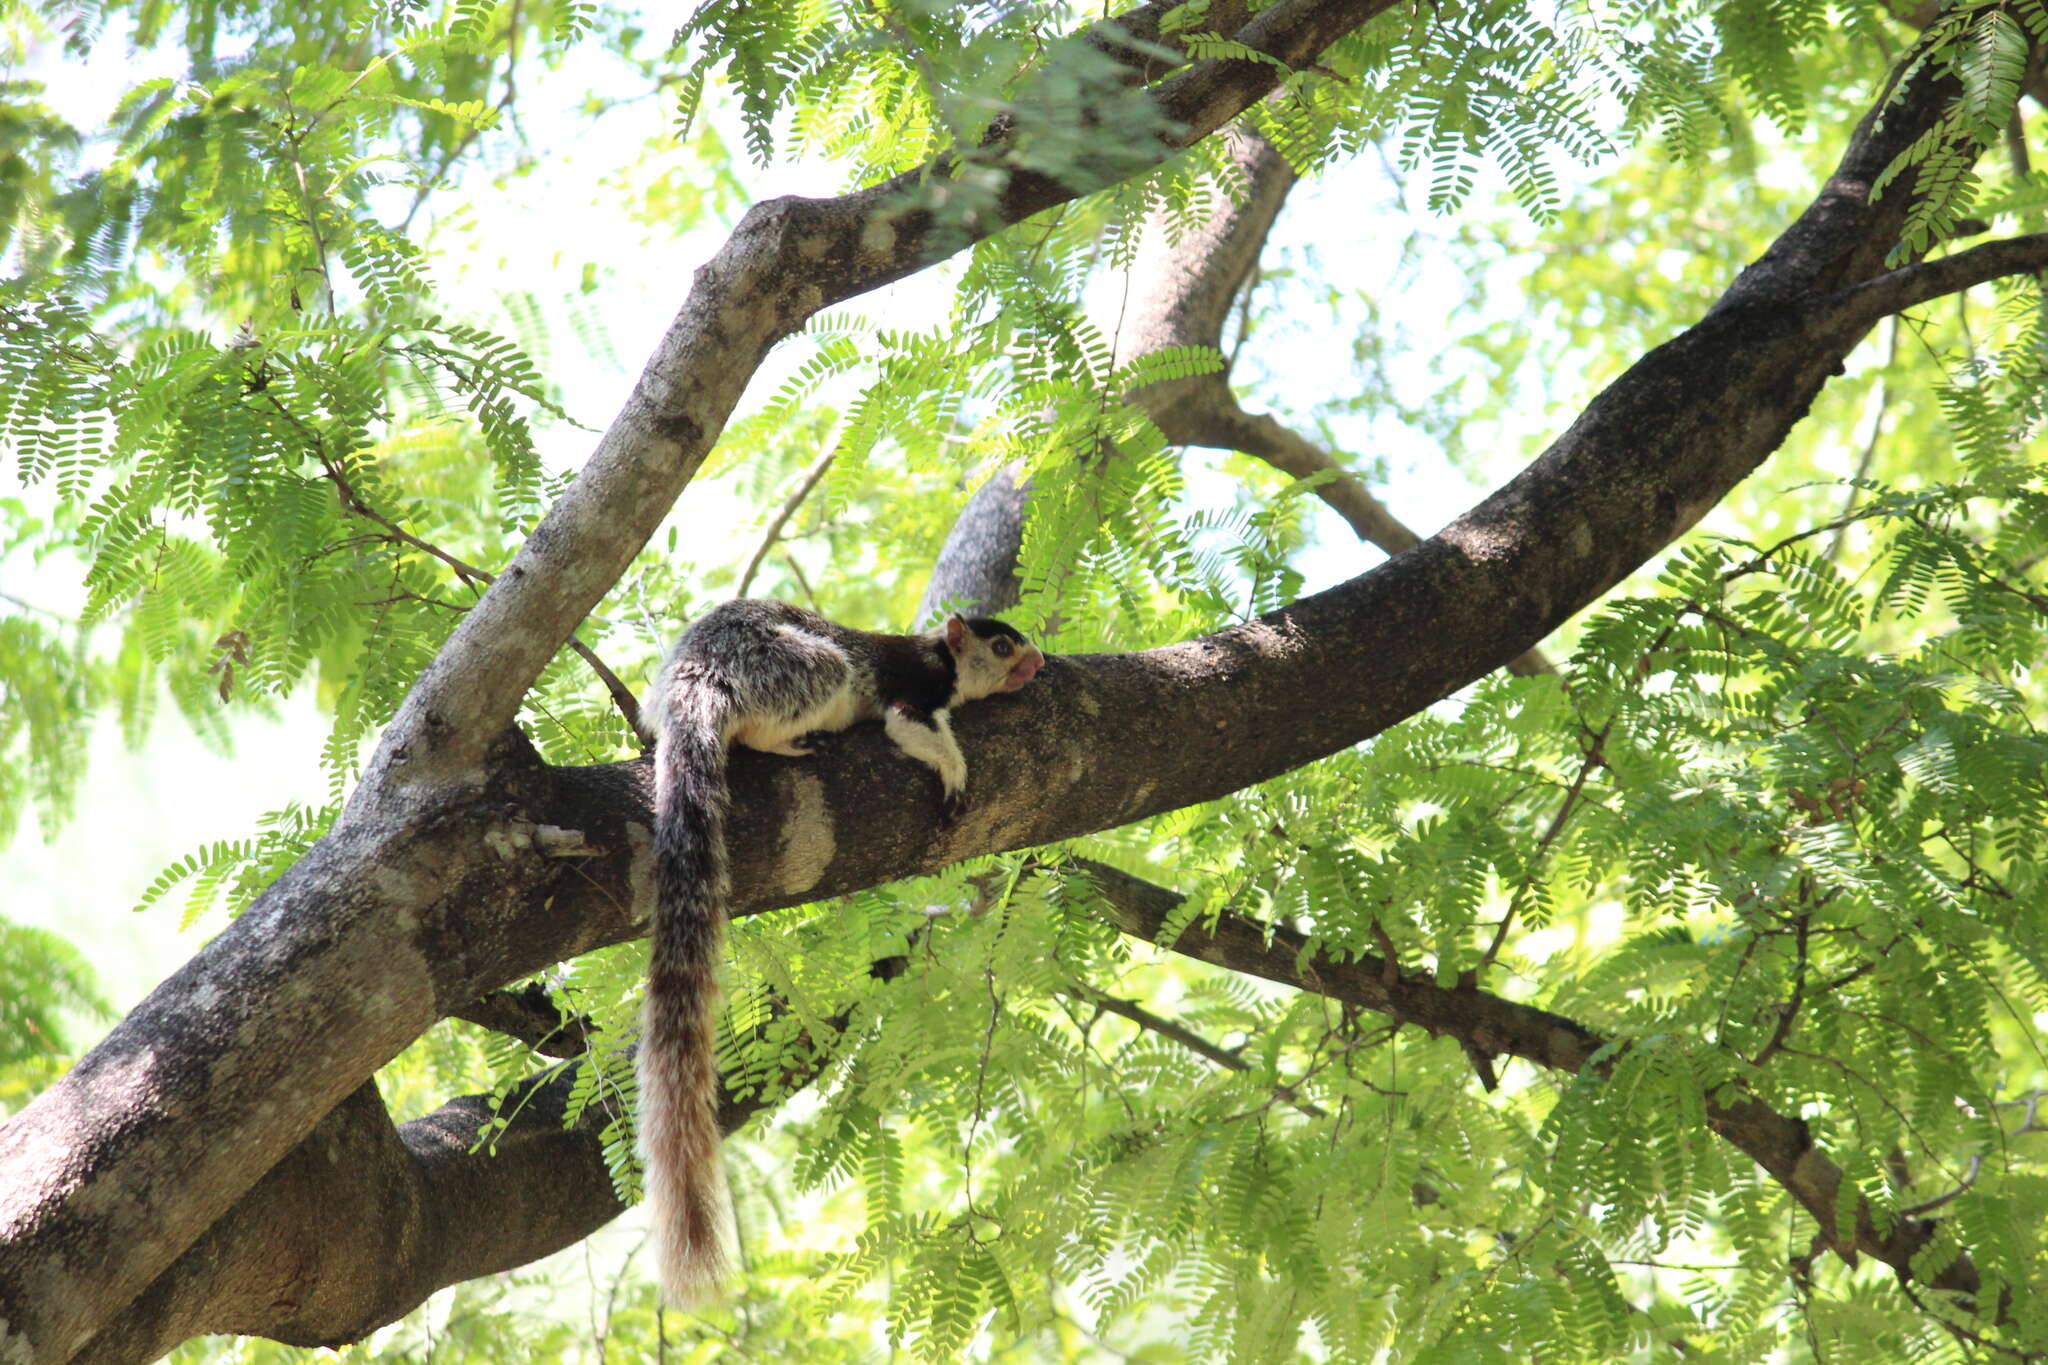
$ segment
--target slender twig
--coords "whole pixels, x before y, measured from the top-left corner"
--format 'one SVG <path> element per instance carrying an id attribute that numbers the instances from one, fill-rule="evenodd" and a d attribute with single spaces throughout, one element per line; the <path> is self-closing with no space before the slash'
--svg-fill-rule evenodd
<path id="1" fill-rule="evenodd" d="M 782 530 L 829 470 L 836 456 L 836 449 L 827 449 L 807 468 L 794 490 L 786 499 L 765 530 L 762 538 L 739 579 L 734 596 L 745 597 L 762 563 L 781 538 Z"/>
<path id="2" fill-rule="evenodd" d="M 1580 768 L 1567 790 L 1556 813 L 1533 851 L 1530 871 L 1523 876 L 1502 916 L 1495 933 L 1476 968 L 1465 974 L 1476 982 L 1477 971 L 1492 965 L 1505 943 L 1507 936 L 1537 877 L 1536 866 L 1563 832 L 1591 775 L 1602 763 L 1602 749 L 1614 723 L 1611 719 L 1593 737 L 1583 756 Z"/>
<path id="3" fill-rule="evenodd" d="M 451 602 L 426 594 L 403 590 L 386 597 L 375 599 L 358 600 L 353 605 L 366 608 L 379 608 L 409 601 L 457 612 L 465 612 L 469 609 L 462 604 Z"/>
<path id="4" fill-rule="evenodd" d="M 367 520 L 383 528 L 389 538 L 410 546 L 444 563 L 473 591 L 495 581 L 495 574 L 466 562 L 409 532 L 365 503 L 339 466 L 323 452 L 315 451 L 327 477 L 336 486 L 345 513 Z M 633 693 L 589 647 L 572 635 L 566 643 L 596 674 L 630 727 L 639 729 L 639 707 Z"/>
<path id="5" fill-rule="evenodd" d="M 1082 983 L 1064 989 L 1076 998 L 1130 1021 L 1149 1031 L 1170 1039 L 1221 1068 L 1242 1073 L 1254 1068 L 1238 1054 L 1219 1047 L 1183 1025 L 1152 1012 L 1132 1001 L 1113 996 Z M 1271 1087 L 1274 1095 L 1305 1115 L 1316 1118 L 1329 1118 L 1328 1110 L 1299 1096 L 1294 1087 L 1279 1082 Z"/>
<path id="6" fill-rule="evenodd" d="M 1983 1159 L 1981 1154 L 1970 1158 L 1966 1172 L 1960 1181 L 1946 1192 L 1923 1202 L 1898 1209 L 1897 1216 L 1903 1218 L 1922 1216 L 1949 1203 L 1972 1187 L 1981 1173 Z"/>
<path id="7" fill-rule="evenodd" d="M 640 728 L 639 708 L 636 699 L 631 691 L 588 646 L 584 645 L 577 637 L 571 636 L 567 642 L 569 648 L 579 656 L 598 676 L 629 726 L 637 732 Z"/>
<path id="8" fill-rule="evenodd" d="M 973 1144 L 986 1117 L 986 1080 L 996 1032 L 1003 1014 L 1004 1002 L 995 980 L 994 962 L 992 957 L 983 967 L 983 981 L 989 997 L 987 1022 L 983 1030 L 976 1073 L 972 1114 L 962 1141 L 963 1186 L 966 1206 L 971 1213 L 975 1209 Z"/>
<path id="9" fill-rule="evenodd" d="M 1961 1181 L 1961 1173 L 1953 1170 L 1947 1161 L 1936 1155 L 1937 1147 L 1927 1133 L 1899 1103 L 1891 1098 L 1872 1078 L 1837 1057 L 1790 1046 L 1781 1047 L 1781 1055 L 1800 1058 L 1833 1069 L 1863 1089 L 1877 1105 L 1889 1113 L 1914 1142 L 1919 1145 L 1951 1180 Z"/>
<path id="10" fill-rule="evenodd" d="M 1802 912 L 1797 916 L 1794 928 L 1796 957 L 1791 997 L 1779 1009 L 1779 1016 L 1771 1036 L 1755 1057 L 1753 1065 L 1760 1068 L 1773 1056 L 1785 1047 L 1805 998 L 1809 960 L 1809 936 L 1810 912 Z"/>
<path id="11" fill-rule="evenodd" d="M 0 600 L 11 604 L 21 610 L 47 617 L 62 624 L 74 626 L 78 624 L 76 619 L 38 605 L 8 593 L 0 592 Z"/>
<path id="12" fill-rule="evenodd" d="M 1819 995 L 1831 994 L 1873 973 L 1883 962 L 1895 945 L 1902 940 L 1903 935 L 1894 938 L 1891 942 L 1876 950 L 1870 959 L 1817 985 L 1814 994 Z"/>
<path id="13" fill-rule="evenodd" d="M 291 147 L 293 172 L 306 217 L 305 221 L 312 239 L 323 287 L 326 311 L 331 318 L 337 311 L 334 287 L 327 245 L 319 220 L 318 209 L 308 183 L 304 164 L 299 154 L 299 138 L 288 135 L 287 140 Z"/>
<path id="14" fill-rule="evenodd" d="M 1947 530 L 1932 523 L 1925 516 L 1910 512 L 1906 517 L 1931 535 L 1968 547 L 1974 554 L 1972 561 L 1964 567 L 1972 571 L 1978 580 L 1988 586 L 2018 598 L 2038 611 L 2048 614 L 2048 596 L 2010 583 L 2003 577 L 1980 566 L 1978 560 L 1998 557 L 1972 537 Z"/>
<path id="15" fill-rule="evenodd" d="M 1942 1314 L 1925 1301 L 1905 1276 L 1899 1276 L 1896 1282 L 1901 1292 L 1917 1310 L 1961 1342 L 2026 1362 L 2038 1362 L 2044 1359 L 2043 1353 L 2002 1344 L 1964 1326 L 1952 1317 Z M 1808 1314 L 1809 1332 L 1813 1331 L 1811 1315 Z"/>
<path id="16" fill-rule="evenodd" d="M 1126 1089 L 1121 1083 L 1115 1065 L 1096 1045 L 1094 1035 L 1095 1025 L 1107 1011 L 1098 1008 L 1085 1021 L 1078 1017 L 1078 1002 L 1070 995 L 1061 994 L 1054 996 L 1063 1012 L 1079 1034 L 1084 1048 L 1100 1064 L 1105 1078 L 1104 1091 L 1113 1095 L 1123 1107 L 1127 1120 L 1137 1121 L 1137 1109 Z M 1085 1096 L 1088 1073 L 1087 1068 L 1079 1068 L 1079 1082 Z"/>
<path id="17" fill-rule="evenodd" d="M 784 546 L 783 557 L 786 564 L 813 610 L 821 610 L 817 595 L 795 556 Z"/>
<path id="18" fill-rule="evenodd" d="M 1883 434 L 1891 392 L 1888 373 L 1880 377 L 1868 436 L 1853 477 L 1856 482 L 1850 488 L 1845 499 L 1839 521 L 1824 556 L 1830 562 L 1837 559 L 1842 548 L 1849 523 L 1847 519 L 1855 510 L 1861 492 L 1860 483 L 1868 478 Z M 1901 331 L 1900 319 L 1895 315 L 1889 319 L 1889 341 L 1885 364 L 1888 369 L 1897 360 Z"/>
<path id="19" fill-rule="evenodd" d="M 399 226 L 400 234 L 407 232 L 433 190 L 459 159 L 469 150 L 484 129 L 484 120 L 473 121 L 458 143 L 445 154 L 436 170 L 417 186 L 414 198 Z M 492 111 L 494 116 L 512 109 L 517 96 L 516 77 L 519 32 L 522 20 L 519 0 L 515 0 L 509 18 L 507 62 L 504 93 L 494 105 Z"/>
<path id="20" fill-rule="evenodd" d="M 1846 526 L 1882 513 L 1884 509 L 1865 504 L 1830 521 L 1788 535 L 1760 550 L 1751 558 L 1724 571 L 1721 576 L 1722 583 L 1729 583 L 1767 568 L 1774 557 L 1798 542 L 1837 531 Z M 1690 606 L 1701 607 L 1699 602 L 1689 602 Z"/>

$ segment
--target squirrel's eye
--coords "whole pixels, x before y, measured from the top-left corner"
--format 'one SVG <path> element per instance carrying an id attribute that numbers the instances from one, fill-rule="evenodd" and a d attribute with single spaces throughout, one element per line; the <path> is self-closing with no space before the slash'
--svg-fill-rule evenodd
<path id="1" fill-rule="evenodd" d="M 1013 651 L 1013 644 L 1008 638 L 999 638 L 992 643 L 993 652 L 1000 658 L 1007 658 Z"/>

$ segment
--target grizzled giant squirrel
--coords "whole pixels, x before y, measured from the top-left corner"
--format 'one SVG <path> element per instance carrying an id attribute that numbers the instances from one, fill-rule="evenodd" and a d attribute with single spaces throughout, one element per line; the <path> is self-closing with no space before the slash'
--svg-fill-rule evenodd
<path id="1" fill-rule="evenodd" d="M 742 599 L 718 605 L 683 632 L 660 667 L 642 709 L 642 727 L 656 747 L 656 906 L 639 1054 L 640 1134 L 663 1288 L 671 1297 L 688 1296 L 715 1284 L 722 1274 L 715 1058 L 717 973 L 730 884 L 724 826 L 728 803 L 726 764 L 731 744 L 788 756 L 809 756 L 812 736 L 879 718 L 897 747 L 937 771 L 948 820 L 965 811 L 966 764 L 948 719 L 955 705 L 1026 686 L 1043 666 L 1044 656 L 1015 629 L 996 619 L 952 617 L 928 635 L 890 635 L 853 630 L 787 603 Z"/>

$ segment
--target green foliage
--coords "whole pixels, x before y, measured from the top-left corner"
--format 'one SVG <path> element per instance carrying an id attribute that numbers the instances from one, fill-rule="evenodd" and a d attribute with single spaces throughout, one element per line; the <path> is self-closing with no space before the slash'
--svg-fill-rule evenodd
<path id="1" fill-rule="evenodd" d="M 2047 749 L 2010 691 L 2012 630 L 2038 660 L 2048 625 L 1953 534 L 1973 489 L 1873 501 L 1889 559 L 1920 563 L 1957 622 L 1901 654 L 1865 653 L 1898 618 L 1903 599 L 1882 578 L 1853 586 L 1806 546 L 1701 542 L 1667 569 L 1659 594 L 1617 602 L 1586 626 L 1568 694 L 1550 680 L 1493 680 L 1452 713 L 1417 718 L 1361 751 L 1112 843 L 1163 860 L 1196 921 L 1224 904 L 1298 927 L 1338 959 L 1384 946 L 1448 982 L 1497 958 L 1539 1003 L 1630 1042 L 1580 1077 L 1517 1075 L 1494 1097 L 1476 1090 L 1459 1051 L 1227 976 L 1190 973 L 1103 930 L 1084 880 L 1001 862 L 856 901 L 820 923 L 746 927 L 743 970 L 778 941 L 775 989 L 797 1015 L 833 1015 L 884 913 L 915 943 L 907 975 L 866 991 L 815 1116 L 791 1122 L 800 1182 L 865 1190 L 867 1231 L 813 1268 L 847 1305 L 889 1263 L 893 1333 L 929 1359 L 954 1359 L 972 1329 L 1024 1330 L 1020 1274 L 1049 1262 L 1101 1324 L 1128 1323 L 1148 1310 L 1185 1313 L 1188 1359 L 1287 1359 L 1307 1325 L 1340 1359 L 1496 1353 L 1614 1360 L 1663 1340 L 1752 1359 L 1784 1311 L 1787 1197 L 1712 1134 L 1705 1099 L 1732 1086 L 1808 1118 L 1829 1152 L 1896 1154 L 1855 1188 L 1893 1211 L 1945 1194 L 1970 1165 L 1956 1242 L 2018 1290 L 2044 1271 L 2033 1172 L 2011 1144 L 2041 1074 L 2020 1043 L 2042 1001 L 2040 832 L 2048 826 Z M 1096 994 L 1170 1003 L 1172 1022 L 1227 1047 L 1240 1063 L 1226 1069 L 1095 1006 Z M 1838 1270 L 1805 1291 L 1863 1299 L 1854 1333 L 1909 1330 L 1911 1306 L 1878 1303 Z M 1901 1076 L 1901 1029 L 1940 1019 Z M 809 988 L 790 961 L 827 968 Z M 1670 1263 L 1727 1261 L 1709 1276 Z"/>
<path id="2" fill-rule="evenodd" d="M 339 814 L 339 805 L 313 810 L 291 805 L 262 817 L 257 834 L 246 839 L 218 840 L 171 863 L 142 894 L 133 909 L 146 911 L 184 884 L 186 888 L 181 927 L 188 929 L 218 905 L 223 905 L 229 914 L 239 914 L 279 875 L 306 853 Z"/>
<path id="3" fill-rule="evenodd" d="M 521 403 L 554 412 L 530 363 L 508 342 L 478 328 L 422 318 L 405 325 L 292 317 L 264 337 L 244 332 L 221 346 L 197 332 L 174 331 L 128 355 L 86 326 L 77 306 L 33 298 L 3 307 L 11 325 L 0 331 L 0 372 L 15 381 L 8 436 L 25 484 L 53 481 L 61 495 L 92 498 L 75 540 L 88 557 L 84 625 L 119 624 L 123 649 L 160 674 L 183 710 L 197 717 L 217 701 L 285 695 L 317 664 L 336 688 L 337 727 L 330 748 L 335 782 L 347 780 L 360 739 L 385 719 L 461 609 L 443 594 L 478 580 L 445 547 L 499 543 L 536 512 L 543 485 Z M 497 475 L 491 524 L 424 513 L 399 488 L 476 439 Z M 447 424 L 450 409 L 475 416 L 476 438 Z M 467 470 L 452 487 L 484 493 Z M 425 530 L 443 534 L 439 550 L 420 538 Z"/>
<path id="4" fill-rule="evenodd" d="M 109 1008 L 99 992 L 92 968 L 72 946 L 53 933 L 0 919 L 0 1113 L 13 1112 L 59 1075 L 68 1064 L 80 1024 L 102 1024 Z"/>
<path id="5" fill-rule="evenodd" d="M 1113 833 L 736 925 L 720 1066 L 772 1114 L 730 1145 L 746 1273 L 727 1307 L 657 1314 L 631 1232 L 544 1277 L 462 1285 L 349 1357 L 676 1358 L 1189 1361 L 1959 1358 L 1938 1324 L 1967 1310 L 1814 1254 L 1812 1218 L 1709 1126 L 1708 1103 L 1749 1096 L 1800 1118 L 1880 1220 L 1940 1217 L 1923 1272 L 1963 1252 L 2017 1306 L 1998 1347 L 2044 1346 L 2039 1021 L 2048 1009 L 2048 750 L 2041 733 L 2048 530 L 2040 287 L 2033 279 L 1892 324 L 1717 521 L 1552 646 L 1569 680 L 1495 678 L 1349 752 L 1220 801 Z M 0 454 L 20 488 L 0 505 L 5 567 L 75 568 L 76 604 L 12 600 L 0 624 L 0 830 L 70 812 L 84 725 L 105 714 L 139 739 L 164 695 L 204 734 L 310 688 L 329 718 L 324 799 L 206 839 L 135 896 L 153 914 L 239 912 L 330 827 L 370 739 L 469 603 L 545 509 L 607 395 L 570 391 L 622 290 L 674 294 L 676 260 L 637 275 L 596 240 L 562 242 L 562 277 L 477 293 L 451 198 L 552 183 L 518 93 L 566 71 L 591 118 L 658 97 L 671 139 L 624 151 L 604 214 L 675 231 L 739 212 L 755 183 L 719 158 L 819 158 L 856 186 L 917 170 L 1003 123 L 1033 170 L 1094 187 L 1162 129 L 1098 49 L 1053 41 L 1094 16 L 1055 7 L 709 3 L 658 54 L 630 22 L 585 4 L 204 4 L 66 7 L 6 24 L 181 49 L 180 75 L 137 83 L 100 129 L 77 130 L 36 81 L 0 83 Z M 1897 47 L 1954 78 L 1955 99 L 1878 188 L 1916 196 L 1902 253 L 1937 252 L 1971 214 L 2038 229 L 2048 180 L 1983 156 L 2011 121 L 2042 5 L 1953 4 L 1909 41 L 1878 5 L 1738 2 L 1709 9 L 1447 0 L 1390 9 L 1252 115 L 1293 167 L 1368 199 L 1374 161 L 1398 178 L 1390 199 L 1319 224 L 1340 267 L 1286 248 L 1223 346 L 1126 357 L 1111 329 L 1149 223 L 1173 241 L 1243 188 L 1214 143 L 962 253 L 941 310 L 832 314 L 777 356 L 771 391 L 732 421 L 685 508 L 578 634 L 631 684 L 680 622 L 739 583 L 873 627 L 904 627 L 965 492 L 1012 464 L 1034 482 L 1016 619 L 1061 651 L 1140 648 L 1247 620 L 1361 563 L 1314 493 L 1247 459 L 1170 449 L 1131 390 L 1223 374 L 1335 448 L 1424 443 L 1495 479 L 1644 350 L 1699 314 L 1810 195 Z M 1613 1041 L 1577 1076 L 1506 1062 L 1490 1091 L 1456 1044 L 1119 936 L 1074 851 L 1182 892 L 1161 941 L 1230 913 L 1303 934 L 1321 962 L 1374 957 L 1567 1016 Z M 598 1041 L 567 1063 L 462 1024 L 430 1031 L 380 1078 L 400 1118 L 479 1089 L 502 1097 L 491 1144 L 538 1080 L 566 1074 L 624 1196 L 636 1196 L 629 1062 L 643 959 L 629 946 L 558 964 L 538 983 Z M 95 1008 L 84 966 L 52 936 L 0 926 L 0 1096 L 11 1105 L 65 1063 L 59 1024 Z M 636 745 L 585 661 L 565 650 L 531 692 L 523 723 L 550 762 L 604 763 Z M 992 165 L 970 151 L 947 163 L 960 223 L 1004 188 Z M 1164 24 L 1200 57 L 1242 59 L 1195 0 Z M 1354 334 L 1355 367 L 1304 361 L 1303 331 Z M 245 1341 L 181 1347 L 190 1360 L 291 1354 Z M 1355 234 L 1388 233 L 1384 281 Z"/>
<path id="6" fill-rule="evenodd" d="M 89 660 L 82 658 L 79 639 L 60 622 L 47 622 L 25 612 L 0 618 L 0 781 L 14 797 L 0 806 L 0 841 L 11 837 L 24 805 L 38 805 L 50 826 L 69 813 L 80 776 L 72 731 L 77 715 L 91 711 L 98 679 Z"/>
<path id="7" fill-rule="evenodd" d="M 1874 199 L 1910 170 L 1916 197 L 1891 258 L 1894 265 L 1915 257 L 1954 233 L 1959 219 L 1974 203 L 1979 182 L 1973 166 L 1981 149 L 2001 136 L 2015 115 L 2028 59 L 2028 39 L 2021 19 L 2000 6 L 1960 5 L 1947 10 L 1930 25 L 1908 70 L 1917 70 L 1922 62 L 1938 64 L 1961 89 L 1942 117 L 1881 173 L 1871 188 Z M 2048 9 L 2032 1 L 2015 9 L 2037 36 L 2048 35 Z"/>

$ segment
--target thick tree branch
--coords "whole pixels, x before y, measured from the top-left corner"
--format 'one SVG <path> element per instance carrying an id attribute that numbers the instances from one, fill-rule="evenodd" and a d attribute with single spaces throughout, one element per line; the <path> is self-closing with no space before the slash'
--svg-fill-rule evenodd
<path id="1" fill-rule="evenodd" d="M 408 1313 L 439 1288 L 528 1263 L 578 1242 L 621 1212 L 604 1152 L 604 1131 L 621 1117 L 624 1096 L 608 1091 L 565 1125 L 577 1071 L 574 1065 L 552 1069 L 510 1089 L 500 1105 L 492 1095 L 465 1095 L 395 1129 L 373 1082 L 355 1092 L 74 1358 L 92 1365 L 123 1365 L 155 1359 L 189 1336 L 211 1333 L 258 1335 L 300 1346 L 336 1346 L 357 1340 Z M 772 1083 L 752 1075 L 739 1093 L 728 1087 L 718 1101 L 718 1127 L 727 1135 L 814 1079 L 832 1055 L 829 1040 L 806 1035 Z M 456 1013 L 519 1033 L 542 1029 L 542 1041 L 570 1050 L 564 1036 L 574 1027 L 579 1053 L 591 1035 L 587 1019 L 566 1020 L 538 985 L 519 992 L 501 991 Z M 870 964 L 869 976 L 886 982 L 901 974 L 904 958 L 888 956 Z M 824 1024 L 834 1038 L 851 1015 L 842 1012 Z"/>
<path id="2" fill-rule="evenodd" d="M 1516 1057 L 1551 1070 L 1575 1074 L 1590 1066 L 1606 1071 L 1594 1058 L 1610 1042 L 1571 1019 L 1467 987 L 1445 988 L 1430 975 L 1365 952 L 1341 962 L 1318 956 L 1303 934 L 1226 912 L 1207 928 L 1189 927 L 1167 948 L 1204 962 L 1321 995 L 1455 1041 L 1487 1058 Z M 1911 1259 L 1934 1239 L 1933 1223 L 1901 1218 L 1888 1233 L 1880 1233 L 1870 1201 L 1859 1196 L 1849 1204 L 1850 1226 L 1841 1224 L 1843 1172 L 1813 1142 L 1805 1124 L 1755 1100 L 1724 1092 L 1704 1097 L 1708 1126 L 1762 1167 L 1816 1220 L 1828 1247 L 1853 1266 L 1865 1254 L 1892 1266 L 1904 1280 L 1917 1280 Z M 1115 928 L 1154 944 L 1184 897 L 1101 863 L 1081 861 Z M 1980 1289 L 1977 1271 L 1964 1255 L 1929 1280 L 1930 1287 L 1973 1295 Z"/>
<path id="3" fill-rule="evenodd" d="M 493 991 L 467 1006 L 456 1009 L 449 1015 L 519 1040 L 541 1055 L 564 1059 L 581 1055 L 589 1049 L 596 1030 L 585 1016 L 564 1016 L 548 992 L 535 982 L 522 989 Z"/>
<path id="4" fill-rule="evenodd" d="M 443 1284 L 520 1265 L 589 1234 L 618 1213 L 597 1134 L 601 1111 L 572 1129 L 561 1126 L 568 1077 L 528 1089 L 514 1124 L 494 1141 L 495 1154 L 473 1150 L 492 1113 L 485 1095 L 468 1096 L 394 1129 L 373 1084 L 359 1088 L 79 1353 L 78 1360 L 117 1365 L 153 1360 L 196 1333 L 217 1332 L 259 1335 L 301 1346 L 338 1345 L 377 1324 L 393 1321 Z"/>
<path id="5" fill-rule="evenodd" d="M 622 1097 L 589 1106 L 570 1127 L 563 1125 L 576 1070 L 570 1066 L 513 1089 L 500 1109 L 481 1093 L 451 1100 L 431 1114 L 394 1126 L 372 1083 L 352 1094 L 75 1358 L 84 1365 L 124 1365 L 156 1359 L 191 1336 L 210 1333 L 257 1335 L 300 1347 L 340 1346 L 396 1320 L 448 1284 L 515 1268 L 580 1241 L 621 1213 L 603 1153 L 602 1130 L 619 1115 Z M 721 1098 L 719 1124 L 728 1134 L 780 1098 L 756 1092 Z M 491 1121 L 502 1111 L 508 1122 L 480 1147 Z"/>

